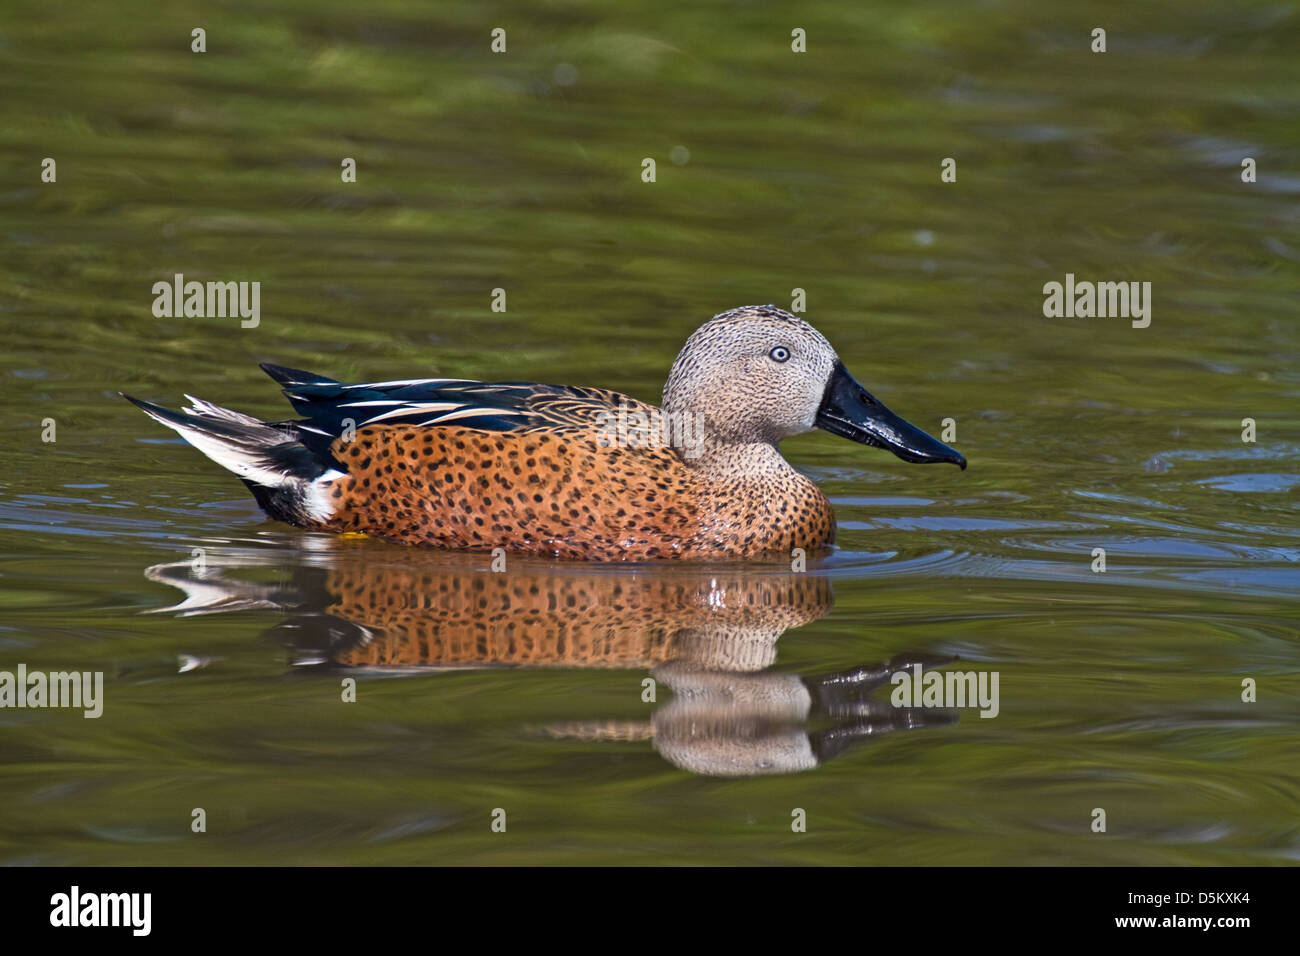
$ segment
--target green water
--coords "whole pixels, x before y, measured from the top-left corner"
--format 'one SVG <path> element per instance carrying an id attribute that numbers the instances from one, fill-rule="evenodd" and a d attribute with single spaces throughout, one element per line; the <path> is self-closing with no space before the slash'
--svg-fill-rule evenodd
<path id="1" fill-rule="evenodd" d="M 797 5 L 322 3 L 308 0 L 192 6 L 11 0 L 0 14 L 0 434 L 0 669 L 103 670 L 106 702 L 98 721 L 67 710 L 0 710 L 0 861 L 11 863 L 727 863 L 1274 864 L 1300 859 L 1300 468 L 1300 306 L 1300 6 L 1284 3 Z M 793 288 L 856 376 L 899 413 L 936 434 L 950 417 L 970 469 L 914 466 L 819 432 L 782 447 L 834 500 L 840 546 L 799 576 L 769 569 L 606 569 L 534 563 L 494 577 L 487 561 L 306 534 L 264 520 L 237 481 L 116 397 L 118 389 L 175 407 L 186 392 L 272 419 L 287 411 L 258 360 L 364 381 L 431 375 L 607 386 L 654 402 L 677 350 L 699 321 L 741 303 L 791 304 Z M 970 709 L 893 733 L 865 698 L 841 712 L 786 713 L 779 693 L 835 672 L 916 659 L 1000 674 L 1000 712 L 989 720 Z M 573 623 L 620 633 L 601 654 L 530 633 L 499 654 L 471 640 L 451 659 L 429 643 L 458 634 L 435 595 L 489 591 L 515 573 L 547 595 L 635 593 L 647 616 Z M 152 283 L 173 276 L 261 283 L 261 320 L 153 317 Z M 1152 321 L 1044 317 L 1042 286 L 1065 277 L 1152 283 Z M 860 740 L 812 768 L 747 776 L 708 772 L 727 745 L 802 740 L 847 725 Z M 713 680 L 777 697 L 756 708 L 680 692 Z M 730 617 L 756 593 L 758 610 L 737 639 Z M 1108 52 L 1089 52 L 1094 26 L 1108 29 Z M 488 50 L 496 26 L 507 29 L 507 53 Z M 807 53 L 790 51 L 792 28 L 807 30 Z M 189 52 L 196 26 L 207 29 L 207 53 Z M 1241 182 L 1241 158 L 1257 160 L 1257 182 Z M 357 160 L 357 183 L 341 182 L 342 158 Z M 943 158 L 957 159 L 957 182 L 940 182 Z M 41 183 L 42 158 L 57 160 L 57 182 Z M 341 702 L 343 678 L 357 678 L 357 702 Z M 657 182 L 641 181 L 642 158 L 657 159 Z M 507 312 L 489 310 L 493 288 L 507 290 Z"/>

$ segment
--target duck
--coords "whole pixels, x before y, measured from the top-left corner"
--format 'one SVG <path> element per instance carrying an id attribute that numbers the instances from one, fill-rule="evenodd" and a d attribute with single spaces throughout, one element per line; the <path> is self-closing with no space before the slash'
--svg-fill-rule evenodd
<path id="1" fill-rule="evenodd" d="M 350 384 L 305 371 L 263 363 L 300 418 L 268 422 L 188 395 L 189 406 L 179 411 L 121 395 L 243 481 L 268 517 L 310 531 L 360 535 L 418 546 L 601 562 L 786 560 L 831 548 L 837 528 L 830 502 L 813 481 L 787 463 L 779 448 L 781 440 L 817 429 L 890 452 L 906 462 L 966 464 L 965 456 L 896 415 L 855 380 L 827 339 L 805 319 L 770 305 L 737 307 L 714 316 L 692 332 L 670 369 L 659 407 L 604 388 L 426 378 Z"/>

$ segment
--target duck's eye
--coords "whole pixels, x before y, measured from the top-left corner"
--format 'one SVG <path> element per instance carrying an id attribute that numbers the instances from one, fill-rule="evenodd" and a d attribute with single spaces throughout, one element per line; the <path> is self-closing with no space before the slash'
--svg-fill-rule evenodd
<path id="1" fill-rule="evenodd" d="M 783 363 L 789 359 L 790 353 L 787 348 L 778 346 L 772 349 L 769 353 L 769 357 L 773 360 L 779 363 Z"/>

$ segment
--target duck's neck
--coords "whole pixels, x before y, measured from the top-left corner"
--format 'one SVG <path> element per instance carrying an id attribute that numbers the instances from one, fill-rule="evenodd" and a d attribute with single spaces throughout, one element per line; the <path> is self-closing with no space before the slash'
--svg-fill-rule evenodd
<path id="1" fill-rule="evenodd" d="M 700 446 L 677 449 L 688 467 L 702 477 L 722 481 L 738 481 L 776 477 L 797 473 L 784 458 L 775 444 L 764 441 L 748 443 L 706 441 Z"/>

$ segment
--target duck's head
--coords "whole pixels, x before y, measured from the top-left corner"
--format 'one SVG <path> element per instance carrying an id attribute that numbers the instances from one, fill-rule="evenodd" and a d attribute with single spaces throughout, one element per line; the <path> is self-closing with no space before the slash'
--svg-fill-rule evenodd
<path id="1" fill-rule="evenodd" d="M 776 443 L 787 437 L 819 428 L 864 444 L 884 448 L 910 463 L 949 462 L 966 468 L 964 456 L 891 412 L 850 375 L 830 344 L 810 323 L 770 305 L 741 307 L 716 315 L 690 336 L 672 368 L 664 390 L 663 410 L 673 415 L 704 415 L 707 438 L 725 444 Z"/>

